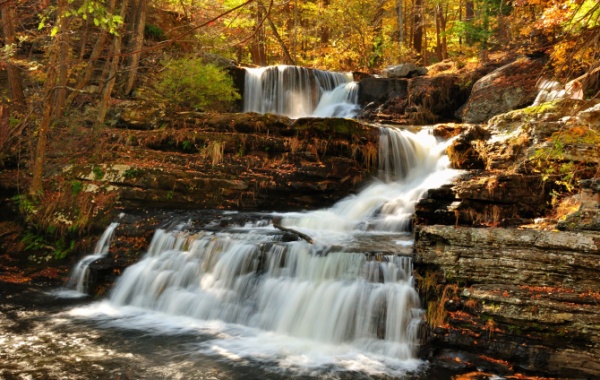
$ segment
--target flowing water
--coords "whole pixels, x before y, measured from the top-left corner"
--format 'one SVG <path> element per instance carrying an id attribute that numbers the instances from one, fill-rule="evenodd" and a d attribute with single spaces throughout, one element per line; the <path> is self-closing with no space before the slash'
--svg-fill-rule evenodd
<path id="1" fill-rule="evenodd" d="M 268 67 L 246 69 L 243 112 L 273 113 L 295 118 L 311 116 L 322 117 L 354 117 L 358 111 L 358 84 L 352 81 L 352 74 L 317 70 L 294 66 L 281 65 Z"/>
<path id="2" fill-rule="evenodd" d="M 379 178 L 356 195 L 349 196 L 328 209 L 293 213 L 265 213 L 255 221 L 220 227 L 219 220 L 200 228 L 191 220 L 157 230 L 145 255 L 122 273 L 107 299 L 95 301 L 60 298 L 54 303 L 46 300 L 54 295 L 34 295 L 45 300 L 31 309 L 27 288 L 22 298 L 1 304 L 0 358 L 10 360 L 0 367 L 0 375 L 8 378 L 231 379 L 303 378 L 308 379 L 431 378 L 425 363 L 415 357 L 418 346 L 417 332 L 423 316 L 412 275 L 410 219 L 416 203 L 428 188 L 439 187 L 458 174 L 450 169 L 443 153 L 447 144 L 437 141 L 426 128 L 417 133 L 390 128 L 380 128 Z M 336 98 L 337 79 L 312 72 L 312 81 L 319 81 L 318 96 L 308 97 L 294 115 L 320 109 L 315 99 Z M 85 269 L 90 263 L 106 254 L 115 223 L 103 235 L 94 254 L 83 259 L 72 274 L 71 287 L 85 291 Z M 299 83 L 307 79 L 296 67 L 289 73 L 282 67 L 263 71 L 279 81 L 283 72 Z M 290 89 L 284 96 L 296 96 Z"/>
<path id="3" fill-rule="evenodd" d="M 419 133 L 381 128 L 379 179 L 357 194 L 342 200 L 328 209 L 299 213 L 265 214 L 256 222 L 217 228 L 219 221 L 199 229 L 190 221 L 156 231 L 146 254 L 123 273 L 107 299 L 56 312 L 50 323 L 46 321 L 43 335 L 74 336 L 77 343 L 65 343 L 66 356 L 82 361 L 90 371 L 122 373 L 123 365 L 130 369 L 132 378 L 207 378 L 222 379 L 267 378 L 422 378 L 424 363 L 415 357 L 418 346 L 417 333 L 423 314 L 412 280 L 411 235 L 408 230 L 415 203 L 428 188 L 439 186 L 457 174 L 447 167 L 447 159 L 442 155 L 446 144 L 438 142 L 425 128 Z M 114 223 L 106 231 L 97 249 L 104 255 Z M 312 237 L 311 244 L 299 235 Z M 77 269 L 73 278 L 81 278 Z"/>
<path id="4" fill-rule="evenodd" d="M 94 262 L 105 257 L 109 253 L 110 244 L 113 234 L 119 223 L 113 221 L 102 235 L 96 245 L 93 253 L 80 260 L 73 269 L 65 288 L 57 290 L 56 295 L 63 297 L 81 297 L 87 295 L 89 289 L 90 275 L 90 271 L 89 266 Z"/>

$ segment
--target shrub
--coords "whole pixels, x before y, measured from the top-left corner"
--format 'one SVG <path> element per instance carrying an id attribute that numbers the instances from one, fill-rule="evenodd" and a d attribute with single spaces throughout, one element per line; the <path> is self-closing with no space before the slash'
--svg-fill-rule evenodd
<path id="1" fill-rule="evenodd" d="M 221 69 L 216 66 L 203 63 L 200 59 L 194 58 L 192 59 L 178 59 L 170 61 L 161 75 L 157 88 L 168 102 L 187 108 L 221 112 L 228 111 L 233 101 L 241 98 L 235 89 L 232 78 Z"/>
<path id="2" fill-rule="evenodd" d="M 166 36 L 163 30 L 159 27 L 155 25 L 147 24 L 145 25 L 144 34 L 145 38 L 157 41 L 161 41 L 165 40 Z"/>

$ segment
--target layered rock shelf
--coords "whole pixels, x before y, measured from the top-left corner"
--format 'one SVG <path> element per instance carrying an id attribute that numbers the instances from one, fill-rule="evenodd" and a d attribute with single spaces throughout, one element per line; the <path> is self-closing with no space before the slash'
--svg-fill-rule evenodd
<path id="1" fill-rule="evenodd" d="M 478 355 L 484 355 L 511 363 L 515 370 L 541 372 L 556 376 L 575 378 L 597 378 L 600 374 L 600 325 L 600 294 L 598 290 L 598 272 L 600 268 L 600 235 L 591 233 L 445 226 L 421 226 L 415 233 L 415 259 L 421 278 L 429 280 L 430 288 L 422 281 L 421 290 L 431 317 L 438 318 L 439 325 L 432 329 L 426 344 L 431 348 L 430 355 L 435 355 L 437 347 Z M 442 310 L 439 315 L 434 315 L 436 310 Z"/>

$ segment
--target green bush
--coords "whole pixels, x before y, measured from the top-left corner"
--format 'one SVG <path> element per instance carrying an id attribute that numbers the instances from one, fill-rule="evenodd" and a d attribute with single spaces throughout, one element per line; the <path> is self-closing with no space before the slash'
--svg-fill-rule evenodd
<path id="1" fill-rule="evenodd" d="M 194 58 L 192 59 L 178 59 L 168 62 L 157 86 L 157 90 L 163 95 L 168 102 L 187 108 L 221 112 L 230 110 L 232 101 L 239 100 L 240 96 L 235 89 L 232 78 L 221 69 L 216 66 L 203 63 L 200 59 Z"/>
<path id="2" fill-rule="evenodd" d="M 145 25 L 144 34 L 145 38 L 157 41 L 162 41 L 166 39 L 166 36 L 163 30 L 159 27 L 155 25 L 147 24 Z"/>

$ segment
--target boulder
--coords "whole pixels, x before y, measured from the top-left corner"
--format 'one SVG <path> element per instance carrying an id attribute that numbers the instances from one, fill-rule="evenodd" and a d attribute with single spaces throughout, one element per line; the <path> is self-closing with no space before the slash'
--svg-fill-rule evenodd
<path id="1" fill-rule="evenodd" d="M 384 77 L 389 78 L 409 78 L 417 76 L 422 76 L 427 74 L 428 70 L 424 67 L 420 67 L 412 63 L 403 63 L 397 65 L 389 66 L 383 70 Z"/>
<path id="2" fill-rule="evenodd" d="M 541 60 L 533 60 L 524 58 L 499 68 L 491 73 L 478 80 L 473 87 L 471 94 L 466 104 L 459 111 L 457 116 L 465 122 L 470 123 L 482 123 L 496 115 L 527 106 L 532 104 L 536 97 L 537 93 L 536 83 L 544 64 Z"/>

